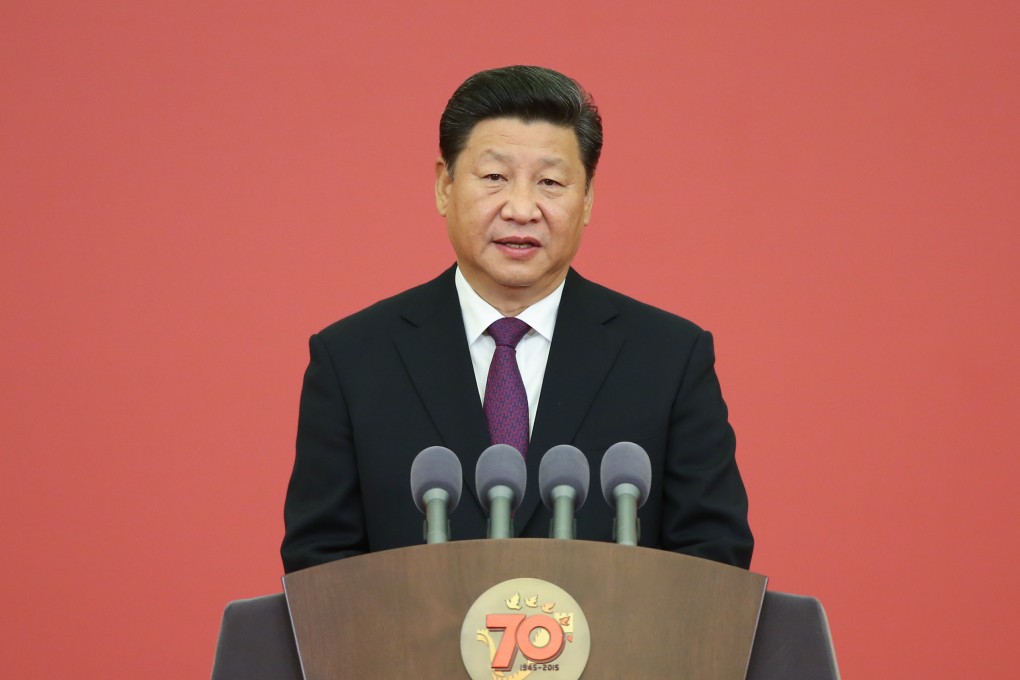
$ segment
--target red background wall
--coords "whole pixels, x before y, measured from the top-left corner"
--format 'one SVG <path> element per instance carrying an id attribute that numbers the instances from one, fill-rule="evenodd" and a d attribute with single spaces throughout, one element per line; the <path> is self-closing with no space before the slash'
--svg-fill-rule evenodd
<path id="1" fill-rule="evenodd" d="M 432 276 L 453 260 L 431 198 L 438 115 L 456 84 L 475 70 L 510 63 L 542 63 L 574 75 L 597 96 L 607 131 L 594 217 L 576 266 L 591 278 L 692 318 L 716 333 L 720 373 L 732 413 L 759 546 L 753 564 L 777 590 L 813 594 L 827 607 L 844 678 L 1016 677 L 1019 672 L 1015 414 L 1020 410 L 1018 176 L 1020 153 L 1020 6 L 1013 2 L 503 3 L 68 2 L 39 0 L 0 8 L 0 227 L 0 430 L 2 434 L 0 674 L 12 678 L 176 678 L 208 676 L 222 608 L 229 600 L 280 591 L 281 507 L 292 458 L 298 393 L 309 334 L 343 315 Z"/>

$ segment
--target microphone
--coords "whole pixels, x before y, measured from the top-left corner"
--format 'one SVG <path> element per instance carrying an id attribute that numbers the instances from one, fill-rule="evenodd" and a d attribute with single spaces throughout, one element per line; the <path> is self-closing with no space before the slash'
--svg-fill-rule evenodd
<path id="1" fill-rule="evenodd" d="M 571 539 L 576 535 L 573 513 L 580 508 L 586 500 L 590 479 L 589 465 L 583 453 L 575 447 L 568 445 L 557 445 L 550 449 L 542 458 L 539 468 L 539 484 L 541 497 L 545 505 L 553 511 L 551 534 L 552 538 Z"/>
<path id="2" fill-rule="evenodd" d="M 504 444 L 496 444 L 487 448 L 480 456 L 476 468 L 476 486 L 479 498 L 483 507 L 489 515 L 489 527 L 488 537 L 494 539 L 511 538 L 513 532 L 512 514 L 519 506 L 524 496 L 527 478 L 526 464 L 520 452 L 512 446 Z"/>
<path id="3" fill-rule="evenodd" d="M 425 527 L 425 539 L 428 544 L 445 542 L 449 540 L 449 531 L 448 512 L 452 512 L 458 505 L 462 490 L 462 467 L 457 455 L 445 447 L 433 446 L 421 451 L 415 458 L 411 466 L 410 479 L 412 495 L 417 508 L 426 514 Z"/>
<path id="4" fill-rule="evenodd" d="M 647 501 L 651 482 L 651 463 L 648 455 L 640 445 L 629 442 L 620 442 L 610 447 L 603 456 L 600 469 L 602 491 L 607 503 L 616 510 L 615 533 L 616 542 L 621 545 L 636 545 L 640 529 L 636 511 Z"/>

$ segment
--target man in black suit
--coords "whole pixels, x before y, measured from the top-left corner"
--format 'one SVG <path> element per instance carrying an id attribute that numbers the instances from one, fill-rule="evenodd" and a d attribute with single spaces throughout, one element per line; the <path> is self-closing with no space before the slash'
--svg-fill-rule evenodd
<path id="1" fill-rule="evenodd" d="M 556 444 L 572 444 L 584 452 L 595 472 L 607 447 L 619 441 L 635 441 L 649 453 L 654 476 L 648 500 L 640 511 L 641 543 L 748 568 L 754 543 L 747 522 L 747 498 L 734 458 L 735 441 L 715 373 L 712 336 L 688 321 L 589 282 L 569 268 L 592 210 L 593 178 L 602 144 L 601 119 L 590 97 L 573 79 L 539 67 L 509 67 L 474 74 L 453 94 L 440 122 L 441 157 L 436 162 L 436 205 L 446 220 L 457 263 L 435 280 L 378 303 L 313 335 L 300 408 L 296 458 L 285 507 L 286 532 L 281 551 L 287 572 L 362 553 L 422 543 L 422 519 L 409 493 L 409 469 L 418 451 L 438 444 L 456 451 L 464 465 L 465 493 L 451 520 L 452 539 L 485 538 L 486 518 L 474 489 L 474 462 L 492 442 L 483 406 L 489 364 L 495 351 L 488 324 L 507 316 L 522 320 L 530 328 L 515 350 L 526 398 L 528 492 L 514 519 L 518 536 L 547 537 L 552 514 L 538 501 L 537 470 L 542 454 Z M 595 480 L 592 496 L 577 514 L 578 539 L 611 540 L 613 511 L 597 494 Z"/>

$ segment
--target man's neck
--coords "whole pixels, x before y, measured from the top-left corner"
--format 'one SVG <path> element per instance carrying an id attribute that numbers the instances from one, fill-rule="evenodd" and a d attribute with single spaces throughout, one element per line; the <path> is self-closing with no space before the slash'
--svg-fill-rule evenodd
<path id="1" fill-rule="evenodd" d="M 558 288 L 564 280 L 566 273 L 554 281 L 551 285 L 545 284 L 540 287 L 536 286 L 518 287 L 496 285 L 488 288 L 476 284 L 466 272 L 460 268 L 467 282 L 479 297 L 506 317 L 515 317 L 534 304 L 545 298 Z"/>

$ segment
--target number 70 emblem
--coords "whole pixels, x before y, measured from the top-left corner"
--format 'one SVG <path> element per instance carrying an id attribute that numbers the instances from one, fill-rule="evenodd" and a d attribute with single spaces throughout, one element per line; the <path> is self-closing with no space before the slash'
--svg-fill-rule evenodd
<path id="1" fill-rule="evenodd" d="M 529 616 L 524 614 L 487 614 L 486 619 L 486 627 L 493 631 L 504 630 L 490 667 L 495 670 L 509 671 L 518 648 L 526 658 L 535 663 L 548 663 L 558 658 L 563 651 L 565 640 L 563 629 L 557 620 L 545 614 L 537 614 Z M 537 629 L 543 629 L 548 635 L 548 643 L 542 646 L 535 645 L 532 641 L 532 633 Z"/>
<path id="2" fill-rule="evenodd" d="M 511 670 L 515 678 L 519 669 L 522 678 L 534 671 L 544 671 L 551 680 L 578 680 L 586 666 L 590 651 L 590 633 L 586 617 L 575 599 L 560 587 L 550 582 L 532 578 L 516 578 L 497 584 L 478 597 L 467 613 L 461 628 L 461 655 L 471 680 L 492 680 Z"/>

